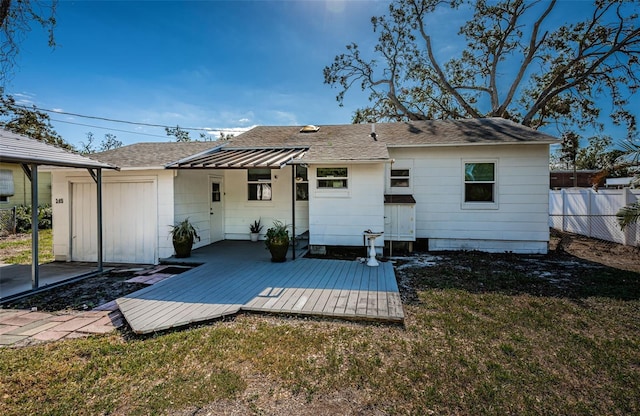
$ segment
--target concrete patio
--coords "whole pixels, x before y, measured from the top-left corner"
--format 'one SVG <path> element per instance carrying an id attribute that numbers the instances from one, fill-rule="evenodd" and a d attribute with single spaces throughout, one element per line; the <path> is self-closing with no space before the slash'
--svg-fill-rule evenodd
<path id="1" fill-rule="evenodd" d="M 97 263 L 70 262 L 52 262 L 39 265 L 39 290 L 46 290 L 56 286 L 91 274 L 97 272 Z M 32 292 L 31 265 L 26 265 L 0 264 L 0 302 L 13 298 L 22 294 L 30 294 L 36 292 Z"/>

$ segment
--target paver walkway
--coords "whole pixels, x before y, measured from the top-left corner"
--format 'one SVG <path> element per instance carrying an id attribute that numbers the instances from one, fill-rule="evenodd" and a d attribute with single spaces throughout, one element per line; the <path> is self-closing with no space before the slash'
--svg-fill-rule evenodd
<path id="1" fill-rule="evenodd" d="M 110 332 L 122 326 L 123 318 L 115 299 L 89 311 L 64 313 L 60 312 L 44 312 L 25 310 L 0 309 L 0 347 L 6 346 L 19 347 L 50 341 L 83 337 L 95 334 L 102 334 Z M 191 268 L 193 266 L 170 266 L 162 265 L 134 273 L 135 277 L 125 281 L 152 285 Z"/>
<path id="2" fill-rule="evenodd" d="M 6 346 L 19 347 L 43 342 L 84 337 L 96 334 L 103 334 L 113 331 L 122 325 L 122 316 L 119 311 L 91 311 L 63 314 L 24 310 L 0 309 L 0 347 Z"/>

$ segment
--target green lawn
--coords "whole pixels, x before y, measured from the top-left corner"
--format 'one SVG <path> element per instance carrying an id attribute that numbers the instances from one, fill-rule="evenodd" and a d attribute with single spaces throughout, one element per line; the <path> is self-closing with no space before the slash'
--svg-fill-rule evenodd
<path id="1" fill-rule="evenodd" d="M 406 327 L 247 315 L 201 327 L 143 338 L 115 335 L 68 341 L 17 349 L 0 349 L 0 415 L 46 414 L 159 414 L 172 410 L 207 408 L 214 414 L 233 402 L 256 414 L 297 412 L 286 406 L 301 402 L 308 415 L 325 408 L 337 414 L 353 409 L 368 415 L 375 410 L 390 414 L 540 415 L 640 414 L 640 300 L 611 297 L 569 298 L 506 293 L 501 290 L 479 292 L 454 288 L 418 289 L 418 301 L 405 306 Z M 628 272 L 627 277 L 637 290 L 638 274 Z"/>
<path id="2" fill-rule="evenodd" d="M 9 237 L 0 239 L 0 262 L 10 264 L 31 264 L 32 255 L 31 244 L 31 234 L 10 235 Z M 54 261 L 53 251 L 52 229 L 39 230 L 39 264 Z"/>

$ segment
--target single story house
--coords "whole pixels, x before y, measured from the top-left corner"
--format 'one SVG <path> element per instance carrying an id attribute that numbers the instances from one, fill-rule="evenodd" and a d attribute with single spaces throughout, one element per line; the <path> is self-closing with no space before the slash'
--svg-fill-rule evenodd
<path id="1" fill-rule="evenodd" d="M 266 228 L 276 219 L 291 225 L 294 235 L 307 234 L 310 249 L 321 252 L 326 246 L 362 246 L 364 230 L 385 231 L 375 242 L 379 249 L 387 242 L 421 240 L 429 250 L 480 250 L 490 252 L 546 253 L 548 242 L 549 145 L 558 141 L 553 137 L 501 118 L 318 126 L 258 126 L 226 142 L 140 143 L 92 155 L 94 159 L 121 167 L 120 172 L 105 172 L 103 177 L 104 261 L 154 263 L 173 254 L 169 225 L 188 217 L 202 236 L 195 248 L 225 239 L 249 240 L 249 225 L 260 218 Z M 89 175 L 57 168 L 52 171 L 52 197 L 61 203 L 54 204 L 54 253 L 57 260 L 90 261 L 95 259 L 95 185 Z"/>

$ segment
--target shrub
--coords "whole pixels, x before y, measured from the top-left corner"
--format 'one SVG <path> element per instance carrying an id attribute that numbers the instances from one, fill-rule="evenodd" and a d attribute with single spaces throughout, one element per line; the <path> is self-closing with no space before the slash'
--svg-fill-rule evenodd
<path id="1" fill-rule="evenodd" d="M 31 231 L 32 227 L 31 220 L 31 206 L 27 205 L 16 206 L 16 233 L 25 233 Z M 52 208 L 50 204 L 46 204 L 38 207 L 38 225 L 39 229 L 52 229 Z"/>

